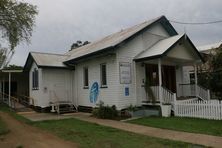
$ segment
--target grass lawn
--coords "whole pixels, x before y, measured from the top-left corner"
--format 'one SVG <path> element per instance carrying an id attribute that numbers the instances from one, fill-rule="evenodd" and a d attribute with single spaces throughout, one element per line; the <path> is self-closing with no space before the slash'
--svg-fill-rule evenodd
<path id="1" fill-rule="evenodd" d="M 82 121 L 75 119 L 52 120 L 47 121 L 33 122 L 21 116 L 10 110 L 7 106 L 0 104 L 0 110 L 8 113 L 16 119 L 31 125 L 42 129 L 50 132 L 58 136 L 63 139 L 75 142 L 80 146 L 78 147 L 87 148 L 142 148 L 149 147 L 153 148 L 160 147 L 196 147 L 197 145 L 175 141 L 160 139 L 132 133 L 116 129 Z M 2 126 L 4 129 L 4 122 L 1 126 L 1 119 L 0 122 L 0 133 Z"/>
<path id="2" fill-rule="evenodd" d="M 191 147 L 195 146 L 191 144 L 174 141 L 159 139 L 132 133 L 123 131 L 116 129 L 99 125 L 86 122 L 75 119 L 66 119 L 62 120 L 58 120 L 56 121 L 54 120 L 48 121 L 34 122 L 33 125 L 40 128 L 44 129 L 53 133 L 64 139 L 72 141 L 79 144 L 80 147 L 87 148 L 134 148 L 155 147 L 153 148 L 160 147 Z"/>
<path id="3" fill-rule="evenodd" d="M 141 118 L 129 121 L 126 122 L 133 123 L 148 126 L 160 128 L 169 129 L 180 131 L 184 131 L 188 132 L 197 133 L 207 134 L 211 135 L 222 136 L 222 121 L 215 120 L 211 120 L 188 118 L 170 117 L 171 118 L 152 117 L 144 117 L 146 118 Z"/>

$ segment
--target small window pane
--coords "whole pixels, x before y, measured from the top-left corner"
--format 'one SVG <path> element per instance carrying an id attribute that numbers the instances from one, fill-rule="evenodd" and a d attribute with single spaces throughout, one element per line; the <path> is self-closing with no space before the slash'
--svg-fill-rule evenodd
<path id="1" fill-rule="evenodd" d="M 32 85 L 33 89 L 38 89 L 39 87 L 39 76 L 38 71 L 39 70 L 35 69 L 34 70 L 32 73 Z"/>
<path id="2" fill-rule="evenodd" d="M 106 64 L 101 64 L 100 70 L 101 72 L 101 84 L 102 86 L 106 86 L 107 84 L 107 77 L 106 68 Z"/>
<path id="3" fill-rule="evenodd" d="M 85 67 L 83 70 L 84 81 L 83 79 L 84 83 L 84 87 L 88 87 L 89 86 L 88 77 L 88 67 Z"/>

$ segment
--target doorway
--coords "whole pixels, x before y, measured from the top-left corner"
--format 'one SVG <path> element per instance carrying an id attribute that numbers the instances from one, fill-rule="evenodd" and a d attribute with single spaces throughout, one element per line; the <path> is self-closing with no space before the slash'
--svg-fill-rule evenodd
<path id="1" fill-rule="evenodd" d="M 176 93 L 176 71 L 175 66 L 162 65 L 162 85 L 174 93 Z M 159 85 L 159 81 L 158 66 L 157 64 L 146 64 L 145 70 L 146 72 L 146 79 L 149 83 L 150 86 L 157 86 Z"/>

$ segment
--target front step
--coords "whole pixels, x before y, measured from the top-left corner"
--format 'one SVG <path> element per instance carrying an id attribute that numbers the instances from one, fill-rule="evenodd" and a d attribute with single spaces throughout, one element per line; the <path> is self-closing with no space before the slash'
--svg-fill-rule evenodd
<path id="1" fill-rule="evenodd" d="M 76 112 L 77 110 L 77 109 L 71 102 L 67 101 L 60 101 L 58 102 L 50 103 L 51 107 L 52 107 L 51 112 L 57 112 L 58 114 L 67 113 Z"/>
<path id="2" fill-rule="evenodd" d="M 151 101 L 142 101 L 142 105 L 144 106 L 149 105 L 160 105 L 160 101 L 156 101 L 155 103 Z"/>

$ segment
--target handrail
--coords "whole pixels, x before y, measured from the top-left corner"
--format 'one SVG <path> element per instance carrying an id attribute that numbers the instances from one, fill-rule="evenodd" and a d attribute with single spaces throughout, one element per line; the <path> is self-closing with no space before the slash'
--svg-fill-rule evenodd
<path id="1" fill-rule="evenodd" d="M 204 87 L 197 84 L 198 85 L 194 84 L 190 84 L 188 83 L 186 84 L 179 84 L 180 92 L 181 93 L 180 96 L 187 96 L 194 97 L 194 96 L 204 100 L 209 100 L 210 98 L 210 90 L 206 88 L 204 88 Z"/>
<path id="2" fill-rule="evenodd" d="M 10 97 L 11 99 L 17 101 L 15 102 L 19 102 L 19 99 L 15 97 L 11 96 Z M 0 92 L 2 94 L 9 97 L 9 94 L 3 93 L 4 92 Z"/>

